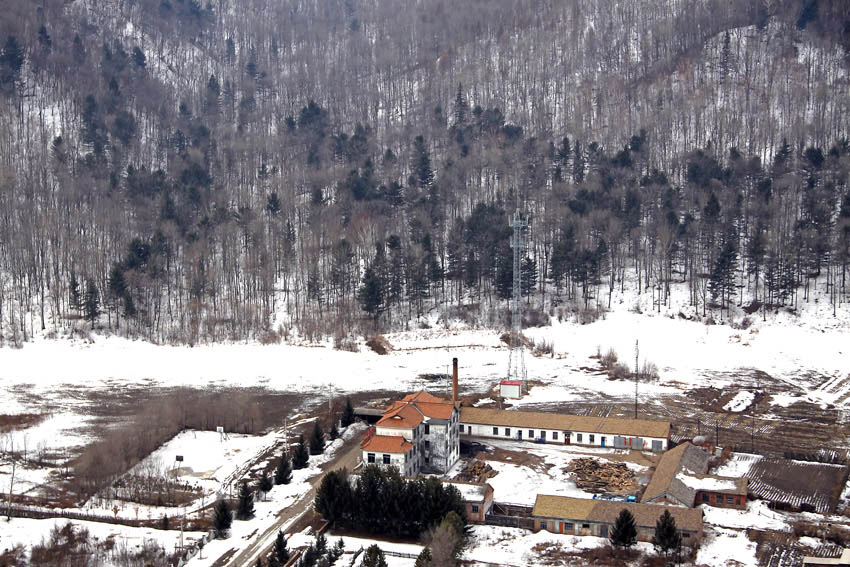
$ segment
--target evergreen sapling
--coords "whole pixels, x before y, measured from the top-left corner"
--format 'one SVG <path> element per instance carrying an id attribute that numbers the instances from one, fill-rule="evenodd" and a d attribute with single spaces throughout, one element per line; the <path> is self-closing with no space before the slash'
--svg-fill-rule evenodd
<path id="1" fill-rule="evenodd" d="M 298 445 L 295 449 L 292 460 L 292 467 L 294 470 L 305 469 L 309 460 L 309 456 L 303 435 L 299 435 Z"/>
<path id="2" fill-rule="evenodd" d="M 627 509 L 623 509 L 618 516 L 612 529 L 610 535 L 610 541 L 612 546 L 626 549 L 628 550 L 637 543 L 637 530 L 634 515 Z"/>
<path id="3" fill-rule="evenodd" d="M 265 495 L 273 488 L 273 484 L 267 473 L 263 471 L 260 479 L 258 487 L 260 492 L 261 492 Z"/>
<path id="4" fill-rule="evenodd" d="M 289 484 L 292 478 L 292 468 L 288 452 L 284 449 L 275 472 L 275 484 L 280 485 Z"/>
<path id="5" fill-rule="evenodd" d="M 247 481 L 243 480 L 240 486 L 238 506 L 236 516 L 240 520 L 248 520 L 254 517 L 254 501 L 253 494 L 248 485 Z"/>
<path id="6" fill-rule="evenodd" d="M 232 522 L 232 517 L 229 505 L 228 505 L 226 500 L 220 499 L 215 506 L 214 529 L 217 538 L 224 538 L 228 535 Z"/>
<path id="7" fill-rule="evenodd" d="M 325 443 L 324 438 L 324 434 L 318 421 L 316 419 L 310 441 L 310 455 L 319 455 L 324 451 Z"/>

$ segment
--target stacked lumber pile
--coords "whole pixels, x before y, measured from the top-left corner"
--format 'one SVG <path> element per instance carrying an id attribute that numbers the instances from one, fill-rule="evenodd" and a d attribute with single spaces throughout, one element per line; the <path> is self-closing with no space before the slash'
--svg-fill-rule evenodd
<path id="1" fill-rule="evenodd" d="M 629 469 L 625 463 L 601 461 L 593 458 L 582 458 L 571 461 L 566 470 L 572 475 L 577 487 L 591 493 L 626 493 L 638 489 L 634 472 Z"/>
<path id="2" fill-rule="evenodd" d="M 485 462 L 475 459 L 467 462 L 465 467 L 457 476 L 455 480 L 462 482 L 481 483 L 496 475 L 497 471 L 493 470 L 491 466 Z"/>

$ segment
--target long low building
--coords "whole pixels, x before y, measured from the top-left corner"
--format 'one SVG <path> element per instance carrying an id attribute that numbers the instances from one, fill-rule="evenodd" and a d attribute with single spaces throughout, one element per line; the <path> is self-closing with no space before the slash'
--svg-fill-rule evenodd
<path id="1" fill-rule="evenodd" d="M 703 530 L 702 510 L 663 506 L 652 504 L 644 504 L 585 499 L 547 495 L 538 495 L 532 513 L 534 521 L 534 531 L 545 530 L 554 533 L 586 536 L 609 537 L 612 528 L 618 516 L 623 509 L 628 509 L 634 517 L 637 529 L 637 540 L 646 542 L 652 541 L 657 521 L 665 511 L 669 511 L 681 533 L 683 546 L 697 547 L 701 541 Z"/>
<path id="2" fill-rule="evenodd" d="M 539 412 L 531 412 L 465 407 L 461 409 L 459 432 L 462 437 L 475 437 L 525 440 L 539 442 L 642 450 L 665 451 L 669 444 L 671 426 L 669 422 L 639 419 L 608 418 Z"/>

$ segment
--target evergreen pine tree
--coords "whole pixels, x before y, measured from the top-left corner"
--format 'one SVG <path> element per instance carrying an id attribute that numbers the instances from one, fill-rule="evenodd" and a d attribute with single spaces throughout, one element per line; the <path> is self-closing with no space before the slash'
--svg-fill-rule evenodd
<path id="1" fill-rule="evenodd" d="M 289 484 L 292 478 L 292 468 L 288 452 L 284 449 L 282 453 L 275 472 L 275 484 L 280 485 Z"/>
<path id="2" fill-rule="evenodd" d="M 310 455 L 318 455 L 322 453 L 325 447 L 324 434 L 318 421 L 316 419 L 310 441 Z"/>
<path id="3" fill-rule="evenodd" d="M 15 36 L 8 36 L 3 48 L 0 52 L 0 88 L 3 92 L 12 93 L 20 80 L 22 67 L 25 59 L 24 54 Z"/>
<path id="4" fill-rule="evenodd" d="M 634 516 L 629 510 L 624 508 L 619 514 L 611 531 L 610 536 L 610 541 L 613 546 L 628 549 L 635 545 L 637 540 L 637 530 Z"/>
<path id="5" fill-rule="evenodd" d="M 360 564 L 361 567 L 387 567 L 385 556 L 383 552 L 377 544 L 373 544 L 366 549 L 363 555 L 363 558 Z"/>
<path id="6" fill-rule="evenodd" d="M 536 289 L 538 274 L 537 261 L 529 257 L 527 257 L 522 260 L 521 267 L 521 273 L 522 279 L 521 283 L 523 296 L 529 297 L 532 291 Z"/>
<path id="7" fill-rule="evenodd" d="M 681 541 L 681 535 L 676 526 L 675 520 L 670 513 L 669 510 L 665 510 L 656 522 L 656 526 L 654 535 L 652 539 L 653 546 L 659 551 L 664 553 L 666 558 L 669 552 L 678 548 Z"/>
<path id="8" fill-rule="evenodd" d="M 429 547 L 424 547 L 418 556 L 415 562 L 414 567 L 431 567 L 432 556 L 431 551 Z"/>
<path id="9" fill-rule="evenodd" d="M 272 482 L 267 473 L 263 470 L 259 483 L 258 488 L 262 493 L 267 494 L 274 486 Z"/>
<path id="10" fill-rule="evenodd" d="M 329 563 L 332 564 L 343 555 L 345 547 L 344 542 L 340 537 L 331 549 L 329 553 Z"/>
<path id="11" fill-rule="evenodd" d="M 248 520 L 254 517 L 254 500 L 253 493 L 249 486 L 247 481 L 243 480 L 240 486 L 238 505 L 236 515 L 237 519 L 242 520 Z"/>
<path id="12" fill-rule="evenodd" d="M 363 281 L 358 291 L 358 299 L 362 308 L 368 315 L 374 319 L 376 329 L 379 316 L 384 306 L 384 292 L 381 279 L 371 266 L 364 271 Z"/>
<path id="13" fill-rule="evenodd" d="M 336 440 L 339 436 L 339 431 L 336 424 L 336 421 L 334 421 L 329 432 L 329 436 L 331 440 Z"/>
<path id="14" fill-rule="evenodd" d="M 346 402 L 341 418 L 341 423 L 343 427 L 347 427 L 353 423 L 355 418 L 354 411 L 350 397 L 346 397 Z"/>
<path id="15" fill-rule="evenodd" d="M 298 446 L 295 449 L 292 460 L 292 468 L 295 470 L 306 468 L 309 458 L 309 453 L 305 444 L 305 441 L 302 434 L 299 434 Z"/>
<path id="16" fill-rule="evenodd" d="M 279 530 L 274 545 L 273 556 L 281 565 L 285 565 L 289 560 L 290 556 L 285 535 L 281 530 Z"/>
<path id="17" fill-rule="evenodd" d="M 169 519 L 167 515 L 168 514 L 164 514 L 161 520 L 161 529 L 164 530 L 168 530 L 169 528 Z"/>
<path id="18" fill-rule="evenodd" d="M 222 538 L 226 537 L 230 529 L 232 522 L 232 517 L 229 505 L 226 500 L 220 499 L 215 506 L 214 529 L 217 538 Z"/>
<path id="19" fill-rule="evenodd" d="M 319 555 L 323 555 L 327 552 L 328 548 L 327 544 L 327 540 L 323 533 L 317 533 L 314 540 L 313 546 L 317 551 Z"/>
<path id="20" fill-rule="evenodd" d="M 79 283 L 76 277 L 76 275 L 72 274 L 69 289 L 70 297 L 69 297 L 71 309 L 78 312 L 82 310 L 83 304 L 82 296 Z"/>
<path id="21" fill-rule="evenodd" d="M 86 291 L 84 303 L 85 316 L 86 320 L 90 322 L 93 330 L 96 321 L 101 313 L 100 308 L 100 297 L 99 292 L 94 280 L 88 278 L 86 286 Z"/>

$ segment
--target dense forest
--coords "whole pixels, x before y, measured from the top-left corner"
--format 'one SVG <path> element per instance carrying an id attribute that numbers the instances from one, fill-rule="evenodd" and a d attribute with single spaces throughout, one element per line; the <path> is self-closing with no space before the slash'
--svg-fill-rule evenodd
<path id="1" fill-rule="evenodd" d="M 401 328 L 433 311 L 483 325 L 499 325 L 513 284 L 508 218 L 518 209 L 529 222 L 523 286 L 532 313 L 599 313 L 627 286 L 668 306 L 672 289 L 687 290 L 687 302 L 699 316 L 803 303 L 816 292 L 840 309 L 847 297 L 850 250 L 850 13 L 844 0 L 672 0 L 629 2 L 378 0 L 6 0 L 0 23 L 0 342 L 19 344 L 34 336 L 90 327 L 166 343 L 332 337 L 343 342 L 354 334 Z"/>

